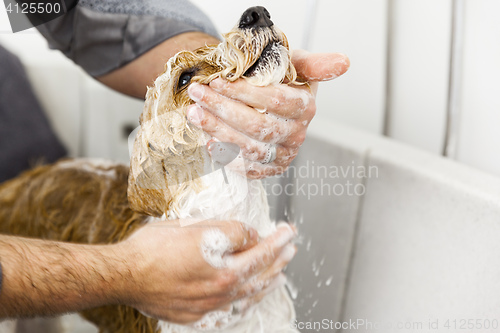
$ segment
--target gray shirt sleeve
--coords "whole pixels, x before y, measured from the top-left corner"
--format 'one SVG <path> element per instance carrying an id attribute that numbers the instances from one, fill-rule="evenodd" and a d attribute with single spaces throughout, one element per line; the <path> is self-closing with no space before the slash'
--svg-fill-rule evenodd
<path id="1" fill-rule="evenodd" d="M 63 16 L 37 27 L 40 32 L 48 41 L 50 48 L 59 50 L 93 76 L 101 76 L 125 65 L 165 40 L 172 37 L 185 32 L 200 31 L 219 38 L 219 35 L 207 16 L 200 10 L 187 0 L 80 0 L 76 7 Z"/>

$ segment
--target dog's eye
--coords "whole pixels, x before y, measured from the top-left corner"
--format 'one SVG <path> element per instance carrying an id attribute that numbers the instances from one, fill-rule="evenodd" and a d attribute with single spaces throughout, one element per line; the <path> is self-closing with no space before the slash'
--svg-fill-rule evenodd
<path id="1" fill-rule="evenodd" d="M 178 87 L 179 89 L 190 83 L 191 79 L 193 75 L 193 73 L 189 72 L 184 72 L 186 73 L 182 73 L 180 77 L 179 76 Z"/>

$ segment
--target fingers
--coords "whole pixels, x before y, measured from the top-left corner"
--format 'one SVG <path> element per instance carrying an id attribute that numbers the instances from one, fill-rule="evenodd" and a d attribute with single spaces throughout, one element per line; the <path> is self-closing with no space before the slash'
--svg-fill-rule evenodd
<path id="1" fill-rule="evenodd" d="M 277 231 L 252 248 L 244 252 L 232 256 L 228 262 L 228 268 L 241 274 L 241 279 L 245 281 L 257 273 L 266 270 L 274 264 L 276 258 L 278 257 L 285 247 L 296 235 L 296 228 L 286 223 L 283 223 L 278 226 Z"/>
<path id="2" fill-rule="evenodd" d="M 223 142 L 232 142 L 240 147 L 243 158 L 249 163 L 247 177 L 257 179 L 282 173 L 295 157 L 305 138 L 307 127 L 314 116 L 316 111 L 315 95 L 317 90 L 317 82 L 331 80 L 346 72 L 350 64 L 347 56 L 337 53 L 313 54 L 299 50 L 293 53 L 292 60 L 300 77 L 309 83 L 302 85 L 285 84 L 262 87 L 252 86 L 243 79 L 230 82 L 220 79 L 213 80 L 209 86 L 192 83 L 188 89 L 189 96 L 197 103 L 188 108 L 188 119 L 194 125 L 201 128 L 211 136 Z M 270 164 L 262 165 L 269 153 L 269 144 L 276 144 L 276 159 Z"/>
<path id="3" fill-rule="evenodd" d="M 262 115 L 252 109 L 242 105 L 240 106 L 241 110 L 237 108 L 233 108 L 231 114 L 235 115 L 235 118 L 228 117 L 227 121 L 223 118 L 219 116 L 221 112 L 213 109 L 208 109 L 210 113 L 196 104 L 192 104 L 187 111 L 188 120 L 194 125 L 200 127 L 206 132 L 224 142 L 224 139 L 238 139 L 240 147 L 245 148 L 249 150 L 258 143 L 266 142 L 269 143 L 278 143 L 285 140 L 289 136 L 292 131 L 293 124 L 280 124 L 278 119 L 271 119 L 270 117 Z M 241 116 L 247 108 L 254 111 L 255 119 L 251 119 L 251 116 L 247 119 Z M 222 109 L 221 102 L 213 102 L 219 110 Z M 238 143 L 233 140 L 228 142 Z M 239 103 L 232 101 L 231 103 Z"/>
<path id="4" fill-rule="evenodd" d="M 231 82 L 221 79 L 216 79 L 210 83 L 210 87 L 216 92 L 234 100 L 237 100 L 262 112 L 269 112 L 284 118 L 295 119 L 302 118 L 304 113 L 307 111 L 313 101 L 313 97 L 307 85 L 292 86 L 284 85 L 275 85 L 263 87 L 254 86 L 241 79 Z"/>
<path id="5" fill-rule="evenodd" d="M 252 179 L 260 179 L 277 175 L 284 173 L 291 162 L 297 155 L 299 149 L 289 149 L 287 154 L 283 154 L 277 158 L 275 162 L 268 164 L 264 164 L 257 162 L 250 162 L 245 166 L 246 170 L 245 169 L 247 178 Z"/>
<path id="6" fill-rule="evenodd" d="M 232 92 L 224 96 L 203 85 L 192 83 L 188 90 L 191 98 L 201 107 L 206 110 L 231 127 L 258 141 L 275 143 L 280 142 L 296 130 L 296 124 L 289 120 L 295 117 L 302 117 L 310 104 L 312 95 L 308 92 L 298 89 L 294 89 L 286 86 L 270 87 L 254 87 L 243 80 L 239 80 L 235 87 L 231 85 Z M 238 94 L 247 95 L 247 89 L 259 88 L 265 90 L 249 98 L 234 100 Z M 266 112 L 262 113 L 256 110 L 254 105 L 263 102 Z M 276 97 L 265 96 L 264 91 L 269 95 L 273 93 Z M 187 116 L 194 111 L 192 105 Z M 195 126 L 197 119 L 193 118 Z M 281 117 L 273 116 L 270 112 Z M 281 107 L 273 108 L 281 105 Z"/>
<path id="7" fill-rule="evenodd" d="M 266 288 L 259 292 L 254 295 L 248 297 L 244 297 L 232 303 L 236 309 L 238 313 L 243 313 L 247 310 L 253 305 L 261 301 L 264 297 L 272 292 L 278 288 L 284 286 L 286 282 L 286 278 L 284 274 L 280 273 L 272 280 Z"/>
<path id="8" fill-rule="evenodd" d="M 204 131 L 223 142 L 232 142 L 238 144 L 244 153 L 248 155 L 248 159 L 258 161 L 263 159 L 268 148 L 264 143 L 279 143 L 288 147 L 299 147 L 304 140 L 307 126 L 314 116 L 316 108 L 315 101 L 311 94 L 300 89 L 288 87 L 284 85 L 271 87 L 253 87 L 241 79 L 235 89 L 244 93 L 247 86 L 251 89 L 256 88 L 269 90 L 286 91 L 287 97 L 280 93 L 277 93 L 283 101 L 284 107 L 278 110 L 270 110 L 286 118 L 280 117 L 268 113 L 262 114 L 253 108 L 229 98 L 220 95 L 208 87 L 197 84 L 192 84 L 189 91 L 198 89 L 203 90 L 201 99 L 192 97 L 197 103 L 190 106 L 187 111 L 187 115 L 190 122 L 197 127 L 201 127 Z M 259 153 L 258 157 L 250 157 L 255 152 Z M 299 119 L 288 118 L 293 116 L 302 117 Z"/>
<path id="9" fill-rule="evenodd" d="M 205 132 L 223 142 L 230 142 L 239 146 L 243 157 L 247 160 L 257 162 L 263 161 L 266 157 L 269 147 L 269 143 L 263 142 L 249 137 L 243 133 L 234 129 L 219 118 L 196 105 L 190 105 L 187 116 L 189 121 L 196 126 L 202 128 Z M 277 164 L 291 154 L 288 152 L 294 149 L 293 145 L 297 145 L 300 141 L 301 144 L 300 138 L 293 140 L 292 141 L 289 148 L 279 144 L 276 146 L 277 152 L 276 164 Z M 284 138 L 277 139 L 273 137 L 271 143 L 278 141 L 284 140 Z M 277 136 L 279 134 L 273 133 L 273 136 Z M 264 139 L 270 139 L 268 137 Z"/>
<path id="10" fill-rule="evenodd" d="M 226 298 L 222 301 L 212 304 L 218 304 L 218 306 L 213 305 L 208 312 L 206 305 L 192 307 L 186 317 L 183 312 L 178 314 L 184 324 L 192 323 L 199 320 L 205 315 L 212 311 L 232 312 L 234 307 L 236 313 L 244 313 L 252 306 L 259 302 L 267 295 L 271 293 L 278 288 L 284 286 L 286 282 L 286 278 L 283 273 L 279 273 L 268 283 L 267 283 L 265 288 L 249 296 L 245 296 L 238 299 L 234 298 L 231 302 Z M 193 311 L 197 313 L 193 313 L 192 309 L 201 308 L 206 310 L 196 311 Z M 223 323 L 218 323 L 217 326 Z"/>
<path id="11" fill-rule="evenodd" d="M 183 287 L 187 287 L 171 295 L 168 302 L 167 311 L 157 305 L 150 305 L 146 308 L 138 306 L 139 310 L 154 317 L 184 324 L 197 322 L 205 316 L 208 312 L 216 310 L 225 311 L 228 305 L 237 300 L 238 312 L 243 311 L 260 300 L 267 294 L 284 283 L 282 271 L 295 254 L 296 248 L 290 242 L 296 234 L 296 229 L 288 224 L 280 224 L 275 233 L 258 243 L 258 236 L 256 231 L 239 222 L 233 221 L 226 222 L 216 221 L 212 222 L 206 221 L 205 227 L 217 228 L 227 236 L 233 246 L 233 252 L 224 254 L 228 267 L 209 271 L 213 271 L 208 280 L 204 274 L 201 280 L 196 278 L 184 281 Z M 196 275 L 202 270 L 199 266 L 197 272 L 191 273 Z"/>
<path id="12" fill-rule="evenodd" d="M 192 313 L 188 311 L 172 311 L 169 314 L 168 318 L 164 318 L 164 320 L 184 325 L 193 323 L 198 321 L 203 318 L 204 313 Z"/>
<path id="13" fill-rule="evenodd" d="M 279 255 L 271 266 L 267 269 L 259 274 L 256 275 L 241 287 L 238 293 L 238 297 L 246 297 L 250 296 L 255 295 L 268 288 L 275 281 L 277 277 L 281 275 L 283 270 L 293 258 L 297 251 L 296 245 L 289 243 L 283 250 Z"/>
<path id="14" fill-rule="evenodd" d="M 296 69 L 298 76 L 307 81 L 328 81 L 334 79 L 343 74 L 349 69 L 350 61 L 346 55 L 339 53 L 312 53 L 302 50 L 294 50 L 292 54 L 292 62 Z"/>

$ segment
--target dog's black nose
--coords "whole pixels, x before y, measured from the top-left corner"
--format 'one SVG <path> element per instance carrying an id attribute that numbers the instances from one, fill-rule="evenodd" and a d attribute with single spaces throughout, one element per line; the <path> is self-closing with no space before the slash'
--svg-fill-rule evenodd
<path id="1" fill-rule="evenodd" d="M 239 28 L 243 29 L 244 28 L 269 27 L 272 27 L 273 23 L 270 18 L 271 18 L 270 14 L 265 7 L 259 6 L 254 6 L 256 7 L 251 7 L 246 10 L 241 17 L 239 24 Z"/>

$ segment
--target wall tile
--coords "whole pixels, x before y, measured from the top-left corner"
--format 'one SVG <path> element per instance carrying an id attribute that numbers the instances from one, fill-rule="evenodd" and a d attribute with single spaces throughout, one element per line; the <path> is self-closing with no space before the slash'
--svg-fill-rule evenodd
<path id="1" fill-rule="evenodd" d="M 461 111 L 457 157 L 459 161 L 476 167 L 496 175 L 500 175 L 500 134 L 498 130 L 500 123 L 500 87 L 497 80 L 500 75 L 500 22 L 497 15 L 500 10 L 500 2 L 493 0 L 478 0 L 474 1 L 465 1 L 465 25 L 463 70 L 461 98 Z"/>
<path id="2" fill-rule="evenodd" d="M 318 111 L 316 116 L 318 120 L 327 120 L 338 121 L 374 133 L 381 133 L 383 124 L 385 103 L 387 20 L 387 0 L 353 0 L 349 1 L 331 0 L 320 0 L 318 7 L 311 43 L 311 52 L 339 52 L 346 53 L 351 61 L 351 66 L 348 72 L 338 79 L 320 84 L 317 100 Z"/>
<path id="3" fill-rule="evenodd" d="M 388 102 L 390 107 L 389 136 L 401 141 L 440 155 L 442 153 L 444 139 L 448 92 L 451 36 L 451 25 L 452 13 L 451 0 L 423 0 L 419 1 L 405 0 L 394 0 L 392 11 L 392 27 L 390 82 L 390 98 Z"/>

